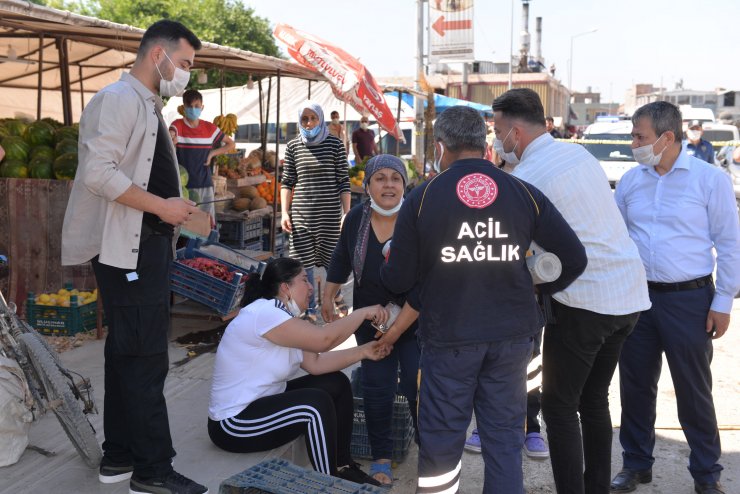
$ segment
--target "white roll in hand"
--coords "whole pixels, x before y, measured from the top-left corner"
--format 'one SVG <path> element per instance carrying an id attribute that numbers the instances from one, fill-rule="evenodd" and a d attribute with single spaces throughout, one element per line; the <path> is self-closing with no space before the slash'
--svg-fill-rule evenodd
<path id="1" fill-rule="evenodd" d="M 558 279 L 562 271 L 562 266 L 560 260 L 555 254 L 548 252 L 541 252 L 526 258 L 526 263 L 532 277 L 534 284 L 540 284 L 554 281 Z"/>

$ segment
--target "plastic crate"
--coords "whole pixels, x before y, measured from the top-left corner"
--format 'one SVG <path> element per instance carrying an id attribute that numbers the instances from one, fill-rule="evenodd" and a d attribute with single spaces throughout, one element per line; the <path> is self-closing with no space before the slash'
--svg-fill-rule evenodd
<path id="1" fill-rule="evenodd" d="M 393 447 L 392 459 L 397 462 L 402 461 L 406 456 L 414 435 L 413 420 L 411 416 L 407 399 L 401 395 L 397 395 L 394 403 L 391 432 Z M 354 414 L 352 434 L 350 449 L 352 456 L 356 458 L 372 459 L 372 455 L 366 425 L 364 407 L 364 399 L 360 397 L 354 397 Z"/>
<path id="2" fill-rule="evenodd" d="M 282 257 L 287 254 L 289 247 L 289 238 L 288 234 L 283 232 L 278 232 L 275 237 L 275 247 L 273 251 L 274 257 Z M 262 249 L 265 251 L 270 251 L 270 240 L 269 235 L 264 235 L 262 242 Z"/>
<path id="3" fill-rule="evenodd" d="M 361 375 L 362 367 L 357 367 L 351 373 L 351 384 L 354 397 L 354 414 L 352 436 L 350 449 L 353 457 L 367 459 L 372 459 L 371 449 L 367 432 L 364 408 L 364 400 L 362 396 Z M 393 408 L 391 435 L 393 443 L 392 459 L 397 462 L 403 460 L 407 454 L 414 435 L 413 421 L 409 407 L 408 401 L 403 395 L 396 395 Z"/>
<path id="4" fill-rule="evenodd" d="M 262 238 L 263 229 L 261 216 L 242 220 L 218 220 L 219 241 L 224 244 L 239 249 L 244 249 L 248 242 Z"/>
<path id="5" fill-rule="evenodd" d="M 210 255 L 198 249 L 200 242 L 196 239 L 190 239 L 186 247 L 178 250 L 176 259 L 171 264 L 170 286 L 172 291 L 185 297 L 203 304 L 223 315 L 229 314 L 240 306 L 244 294 L 246 277 L 252 270 L 246 270 L 223 260 Z M 231 283 L 221 280 L 186 265 L 178 261 L 191 258 L 202 257 L 218 261 L 226 266 L 232 272 L 236 273 Z"/>
<path id="6" fill-rule="evenodd" d="M 29 324 L 41 334 L 55 336 L 72 336 L 81 332 L 89 331 L 97 328 L 97 308 L 99 301 L 82 305 L 77 305 L 77 297 L 73 296 L 70 300 L 70 307 L 49 306 L 36 304 L 34 294 L 29 291 L 26 307 L 26 317 Z"/>
<path id="7" fill-rule="evenodd" d="M 302 468 L 282 459 L 273 459 L 265 461 L 227 479 L 220 484 L 219 494 L 258 494 L 262 493 L 281 494 L 373 494 L 387 493 L 387 490 L 365 484 L 358 484 L 315 471 Z"/>

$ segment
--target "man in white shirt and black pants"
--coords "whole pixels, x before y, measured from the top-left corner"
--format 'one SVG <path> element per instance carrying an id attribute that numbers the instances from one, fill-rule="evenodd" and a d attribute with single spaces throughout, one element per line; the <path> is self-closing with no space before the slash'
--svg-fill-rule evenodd
<path id="1" fill-rule="evenodd" d="M 608 405 L 608 388 L 617 364 L 623 342 L 633 329 L 640 312 L 650 307 L 645 273 L 637 248 L 630 238 L 614 201 L 607 178 L 598 161 L 580 145 L 555 141 L 546 129 L 544 110 L 538 94 L 529 89 L 512 89 L 493 101 L 496 140 L 493 145 L 505 161 L 516 165 L 513 175 L 530 183 L 542 191 L 559 210 L 585 247 L 588 261 L 585 271 L 568 287 L 552 295 L 553 318 L 545 326 L 543 349 L 542 409 L 546 424 L 554 477 L 558 493 L 608 493 L 610 481 L 612 426 Z"/>

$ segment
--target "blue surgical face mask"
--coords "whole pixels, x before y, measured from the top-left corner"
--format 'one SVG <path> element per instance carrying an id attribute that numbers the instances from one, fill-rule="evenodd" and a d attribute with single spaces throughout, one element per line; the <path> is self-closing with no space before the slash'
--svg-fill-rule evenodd
<path id="1" fill-rule="evenodd" d="M 299 125 L 299 130 L 302 136 L 309 140 L 314 138 L 318 135 L 321 130 L 321 125 L 316 125 L 315 127 L 311 129 L 307 129 L 302 126 Z"/>
<path id="2" fill-rule="evenodd" d="M 198 120 L 202 112 L 202 108 L 192 107 L 186 107 L 185 110 L 185 116 L 190 120 Z"/>

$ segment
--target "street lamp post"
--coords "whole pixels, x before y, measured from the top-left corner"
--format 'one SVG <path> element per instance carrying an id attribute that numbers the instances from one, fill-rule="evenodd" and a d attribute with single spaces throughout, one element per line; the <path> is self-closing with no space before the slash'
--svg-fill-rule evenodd
<path id="1" fill-rule="evenodd" d="M 573 90 L 572 85 L 573 61 L 573 42 L 575 38 L 596 32 L 599 28 L 595 28 L 588 31 L 577 34 L 571 36 L 570 41 L 570 53 L 568 83 L 569 96 L 568 101 L 568 113 L 566 121 L 570 123 L 571 105 L 571 98 Z"/>

